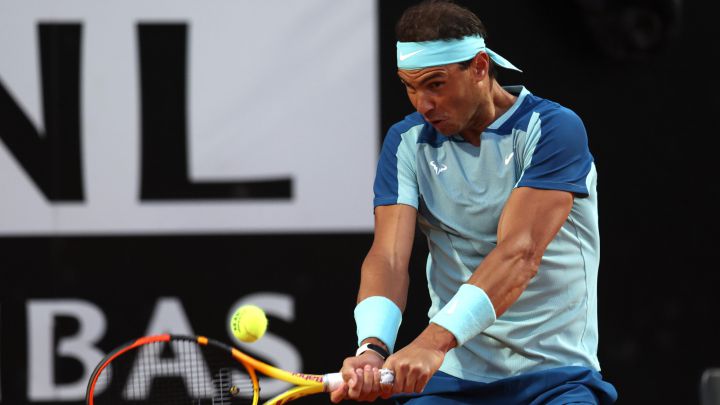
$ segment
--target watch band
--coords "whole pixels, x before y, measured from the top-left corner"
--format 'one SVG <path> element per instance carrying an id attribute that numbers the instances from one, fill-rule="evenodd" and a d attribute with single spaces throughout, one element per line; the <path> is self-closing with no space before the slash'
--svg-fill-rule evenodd
<path id="1" fill-rule="evenodd" d="M 383 360 L 387 359 L 390 355 L 387 350 L 380 346 L 372 343 L 365 343 L 358 348 L 355 355 L 358 356 L 367 351 L 372 351 L 379 355 Z"/>

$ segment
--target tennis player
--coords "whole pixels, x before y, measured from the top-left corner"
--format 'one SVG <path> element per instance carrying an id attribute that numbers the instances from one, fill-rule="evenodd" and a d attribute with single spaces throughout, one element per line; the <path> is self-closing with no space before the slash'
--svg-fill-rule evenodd
<path id="1" fill-rule="evenodd" d="M 423 2 L 406 10 L 397 24 L 397 69 L 415 111 L 390 128 L 383 145 L 375 179 L 375 239 L 363 264 L 356 315 L 359 350 L 343 362 L 342 373 L 347 384 L 330 394 L 333 402 L 349 399 L 367 401 L 393 396 L 400 404 L 611 404 L 618 396 L 613 386 L 602 379 L 598 359 L 597 292 L 599 245 L 596 170 L 583 123 L 571 109 L 533 94 L 525 87 L 502 87 L 495 79 L 496 68 L 520 69 L 487 47 L 485 27 L 474 13 L 448 0 Z M 408 293 L 408 263 L 417 222 L 429 243 L 426 273 L 431 303 L 428 327 L 407 346 L 395 352 L 395 341 Z M 389 368 L 395 372 L 394 386 L 380 384 L 379 368 Z"/>

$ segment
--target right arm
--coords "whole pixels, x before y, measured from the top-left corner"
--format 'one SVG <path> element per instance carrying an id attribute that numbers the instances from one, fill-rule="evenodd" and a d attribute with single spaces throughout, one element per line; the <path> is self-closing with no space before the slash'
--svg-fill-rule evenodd
<path id="1" fill-rule="evenodd" d="M 393 301 L 403 312 L 406 304 L 409 282 L 408 265 L 414 239 L 417 212 L 414 207 L 402 204 L 375 207 L 375 234 L 373 243 L 363 263 L 361 271 L 361 279 L 357 303 L 371 296 L 383 296 Z M 349 357 L 345 359 L 341 371 L 346 384 L 330 394 L 331 400 L 336 403 L 347 398 L 357 400 L 375 400 L 379 392 L 377 385 L 377 369 L 385 362 L 379 356 L 369 351 L 358 357 Z M 387 345 L 378 339 L 370 337 L 362 342 L 379 344 L 387 349 Z"/>
<path id="2" fill-rule="evenodd" d="M 360 287 L 357 301 L 358 303 L 370 296 L 384 296 L 392 300 L 403 312 L 406 304 L 409 281 L 408 266 L 414 238 L 417 212 L 413 206 L 401 204 L 386 206 L 378 206 L 375 210 L 375 235 L 373 243 L 362 265 Z"/>

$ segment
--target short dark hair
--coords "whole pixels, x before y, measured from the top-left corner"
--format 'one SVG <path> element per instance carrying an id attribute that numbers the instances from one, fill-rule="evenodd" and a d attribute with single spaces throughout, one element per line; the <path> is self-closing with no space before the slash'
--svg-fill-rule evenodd
<path id="1" fill-rule="evenodd" d="M 487 33 L 484 25 L 477 15 L 468 9 L 457 4 L 450 0 L 426 0 L 405 10 L 396 25 L 396 37 L 399 42 L 421 42 L 439 40 L 461 39 L 466 36 L 479 35 L 487 40 Z M 489 72 L 491 77 L 495 77 L 494 64 L 491 60 Z M 465 69 L 470 65 L 470 61 L 460 62 L 461 68 Z"/>

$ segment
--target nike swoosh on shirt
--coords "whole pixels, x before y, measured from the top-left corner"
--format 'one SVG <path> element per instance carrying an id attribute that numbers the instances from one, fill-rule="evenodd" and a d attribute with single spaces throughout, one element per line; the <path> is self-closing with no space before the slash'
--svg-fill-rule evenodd
<path id="1" fill-rule="evenodd" d="M 510 161 L 514 154 L 514 152 L 511 152 L 505 159 L 504 161 L 505 163 L 506 166 Z"/>
<path id="2" fill-rule="evenodd" d="M 423 51 L 423 49 L 422 49 L 406 54 L 402 54 L 398 55 L 399 60 L 402 61 L 403 61 Z"/>

